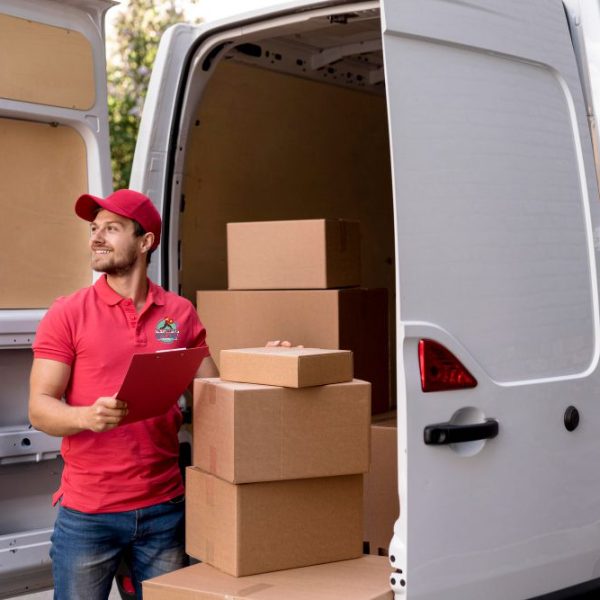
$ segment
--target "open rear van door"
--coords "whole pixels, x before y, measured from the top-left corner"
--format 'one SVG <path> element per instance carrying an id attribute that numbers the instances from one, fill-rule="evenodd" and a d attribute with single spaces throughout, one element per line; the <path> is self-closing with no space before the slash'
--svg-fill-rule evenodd
<path id="1" fill-rule="evenodd" d="M 0 507 L 0 598 L 52 585 L 48 553 L 55 514 L 49 500 L 59 483 L 62 464 L 59 457 L 60 440 L 31 429 L 28 420 L 28 380 L 32 357 L 30 348 L 39 322 L 52 300 L 93 282 L 87 249 L 88 227 L 73 213 L 74 200 L 82 193 L 108 194 L 112 188 L 109 150 L 105 56 L 103 28 L 104 12 L 114 3 L 102 0 L 3 0 L 0 9 L 0 137 L 2 150 L 0 164 L 0 207 L 5 220 L 0 243 L 0 369 L 2 384 L 0 391 Z"/>
<path id="2" fill-rule="evenodd" d="M 401 512 L 390 554 L 397 573 L 392 577 L 397 597 L 425 600 L 530 598 L 600 577 L 600 538 L 598 531 L 600 479 L 596 465 L 600 450 L 597 257 L 600 216 L 591 143 L 579 75 L 563 4 L 558 0 L 474 0 L 467 2 L 431 0 L 383 0 L 383 42 L 395 195 L 399 340 L 399 457 Z"/>

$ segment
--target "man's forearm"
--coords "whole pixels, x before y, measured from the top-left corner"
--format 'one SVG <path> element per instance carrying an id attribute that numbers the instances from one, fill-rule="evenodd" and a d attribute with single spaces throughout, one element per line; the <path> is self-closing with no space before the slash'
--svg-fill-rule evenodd
<path id="1" fill-rule="evenodd" d="M 29 418 L 33 427 L 49 435 L 61 437 L 78 433 L 86 429 L 83 425 L 83 413 L 87 407 L 76 407 L 69 405 L 59 399 L 43 394 L 30 399 Z"/>
<path id="2" fill-rule="evenodd" d="M 89 430 L 98 433 L 116 428 L 128 412 L 126 403 L 114 397 L 100 397 L 92 405 L 75 407 L 46 394 L 39 394 L 30 398 L 30 422 L 36 428 L 50 435 L 59 436 L 73 435 L 85 430 Z"/>

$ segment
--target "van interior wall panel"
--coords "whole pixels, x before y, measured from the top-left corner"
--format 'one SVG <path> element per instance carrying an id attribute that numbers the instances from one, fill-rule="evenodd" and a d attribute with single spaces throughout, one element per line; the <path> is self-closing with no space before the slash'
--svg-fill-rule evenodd
<path id="1" fill-rule="evenodd" d="M 360 221 L 361 233 L 362 285 L 366 287 L 386 287 L 389 292 L 389 315 L 392 355 L 395 347 L 395 293 L 393 208 L 386 105 L 384 97 L 226 61 L 218 66 L 206 89 L 189 136 L 184 177 L 185 212 L 182 221 L 181 281 L 183 294 L 194 302 L 196 289 L 227 289 L 226 222 L 324 218 L 346 218 Z"/>
<path id="2" fill-rule="evenodd" d="M 0 364 L 0 380 L 3 384 L 0 388 L 0 434 L 5 428 L 26 427 L 28 423 L 28 389 L 27 382 L 33 358 L 31 349 L 3 349 Z"/>
<path id="3" fill-rule="evenodd" d="M 5 282 L 0 299 L 0 308 L 47 308 L 57 296 L 68 294 L 91 283 L 91 273 L 87 249 L 88 225 L 76 217 L 73 211 L 75 199 L 88 189 L 86 151 L 83 139 L 73 128 L 0 118 L 0 137 L 6 151 L 0 164 L 0 212 L 9 217 L 0 240 L 0 281 Z"/>
<path id="4" fill-rule="evenodd" d="M 0 491 L 0 536 L 8 535 L 26 531 L 46 529 L 52 527 L 56 516 L 56 508 L 51 505 L 51 496 L 59 487 L 63 464 L 61 458 L 35 463 L 19 463 L 0 466 L 0 473 L 2 484 Z"/>
<path id="5" fill-rule="evenodd" d="M 95 90 L 93 52 L 91 44 L 81 33 L 64 28 L 47 25 L 7 15 L 0 15 L 0 55 L 2 59 L 0 71 L 0 97 L 8 99 L 82 110 L 91 108 L 95 102 Z"/>

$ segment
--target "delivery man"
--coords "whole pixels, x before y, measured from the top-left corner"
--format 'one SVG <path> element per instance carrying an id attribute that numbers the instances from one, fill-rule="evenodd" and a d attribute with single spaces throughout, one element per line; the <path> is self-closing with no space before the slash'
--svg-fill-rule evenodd
<path id="1" fill-rule="evenodd" d="M 118 190 L 104 199 L 85 194 L 76 201 L 75 213 L 90 223 L 91 268 L 104 274 L 95 284 L 55 301 L 40 324 L 33 346 L 34 357 L 30 385 L 29 415 L 32 426 L 51 435 L 63 437 L 61 452 L 65 463 L 60 487 L 52 501 L 60 505 L 52 539 L 51 553 L 56 600 L 106 600 L 123 553 L 129 557 L 137 597 L 141 599 L 141 581 L 186 565 L 183 540 L 184 489 L 178 463 L 178 433 L 182 415 L 176 405 L 162 416 L 119 426 L 128 408 L 116 395 L 134 353 L 205 346 L 205 331 L 191 302 L 163 289 L 147 278 L 147 265 L 161 238 L 161 217 L 149 198 L 133 190 Z M 210 356 L 201 363 L 197 376 L 211 377 L 219 374 Z"/>

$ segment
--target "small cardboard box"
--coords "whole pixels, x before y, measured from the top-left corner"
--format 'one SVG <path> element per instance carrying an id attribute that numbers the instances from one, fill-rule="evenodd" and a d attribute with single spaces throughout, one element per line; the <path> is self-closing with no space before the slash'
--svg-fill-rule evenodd
<path id="1" fill-rule="evenodd" d="M 220 372 L 222 380 L 297 388 L 345 382 L 353 380 L 353 368 L 352 353 L 347 350 L 334 350 L 311 348 L 259 347 L 261 348 L 246 348 L 220 351 Z"/>
<path id="2" fill-rule="evenodd" d="M 397 423 L 395 417 L 387 420 L 374 422 L 371 428 L 371 467 L 369 473 L 365 476 L 364 495 L 364 539 L 368 544 L 370 554 L 387 555 L 389 544 L 393 536 L 394 524 L 399 515 L 400 508 L 399 503 L 397 449 Z"/>
<path id="3" fill-rule="evenodd" d="M 357 221 L 316 219 L 310 220 L 227 223 L 228 289 L 314 289 L 360 286 L 361 265 L 360 260 L 360 227 Z"/>
<path id="4" fill-rule="evenodd" d="M 370 402 L 370 383 L 359 381 L 297 389 L 241 383 L 224 382 L 218 379 L 196 379 L 194 385 L 193 416 L 194 420 L 193 465 L 232 483 L 240 483 L 307 478 L 363 473 L 369 469 Z"/>
<path id="5" fill-rule="evenodd" d="M 195 467 L 188 467 L 186 481 L 186 553 L 236 577 L 360 557 L 362 553 L 362 475 L 357 475 L 242 484 L 238 485 L 226 482 Z"/>
<path id="6" fill-rule="evenodd" d="M 387 558 L 373 556 L 365 556 L 352 560 L 347 560 L 307 567 L 238 578 L 227 575 L 207 564 L 197 564 L 143 582 L 143 600 L 249 600 L 341 600 L 393 600 L 393 594 L 389 584 L 390 567 Z"/>

